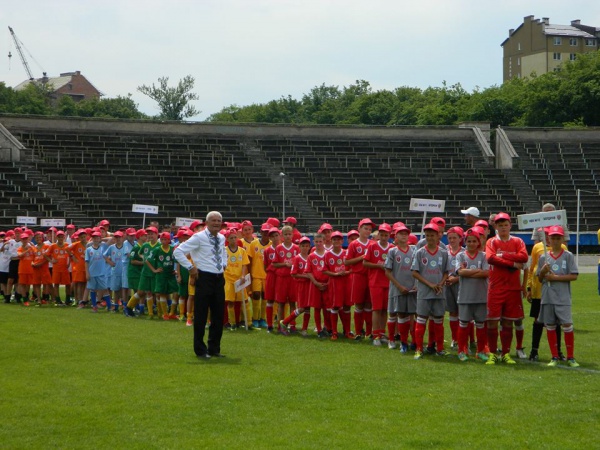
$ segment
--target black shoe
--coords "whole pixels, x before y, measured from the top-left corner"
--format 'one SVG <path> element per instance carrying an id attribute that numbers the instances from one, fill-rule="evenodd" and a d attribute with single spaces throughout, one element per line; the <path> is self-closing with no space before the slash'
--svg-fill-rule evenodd
<path id="1" fill-rule="evenodd" d="M 207 353 L 202 354 L 198 355 L 197 354 L 197 358 L 201 360 L 209 360 L 211 357 L 212 356 Z"/>
<path id="2" fill-rule="evenodd" d="M 220 353 L 212 353 L 207 356 L 211 357 L 220 358 L 225 358 L 225 355 L 224 355 Z"/>
<path id="3" fill-rule="evenodd" d="M 560 351 L 558 352 L 559 356 L 559 360 L 565 362 L 563 361 L 567 361 L 567 359 L 565 355 Z"/>
<path id="4" fill-rule="evenodd" d="M 432 355 L 437 353 L 435 347 L 426 347 L 424 351 L 425 355 L 426 354 Z"/>
<path id="5" fill-rule="evenodd" d="M 532 350 L 529 356 L 529 360 L 532 361 L 537 361 L 539 360 L 538 351 L 534 350 Z"/>

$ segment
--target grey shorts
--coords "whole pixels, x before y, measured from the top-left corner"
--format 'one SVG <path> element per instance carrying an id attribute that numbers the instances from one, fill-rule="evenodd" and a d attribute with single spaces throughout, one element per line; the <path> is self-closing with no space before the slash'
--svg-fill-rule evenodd
<path id="1" fill-rule="evenodd" d="M 460 304 L 458 310 L 459 312 L 458 317 L 461 322 L 469 322 L 472 320 L 476 322 L 481 323 L 486 321 L 487 313 L 487 303 L 468 303 L 466 304 Z"/>
<path id="2" fill-rule="evenodd" d="M 547 325 L 562 324 L 573 324 L 571 307 L 570 305 L 566 305 L 542 304 L 541 307 L 539 316 L 537 320 L 542 323 Z"/>
<path id="3" fill-rule="evenodd" d="M 389 298 L 388 305 L 388 312 L 391 314 L 399 313 L 402 314 L 415 314 L 417 307 L 416 293 L 410 293 L 406 295 L 400 295 Z"/>
<path id="4" fill-rule="evenodd" d="M 445 311 L 452 313 L 457 312 L 459 309 L 457 302 L 458 296 L 458 284 L 451 286 L 446 288 L 445 293 Z"/>
<path id="5" fill-rule="evenodd" d="M 436 317 L 443 317 L 445 314 L 445 305 L 444 299 L 436 298 L 431 299 L 417 299 L 417 307 L 416 312 L 418 316 L 422 316 L 427 317 L 431 316 Z"/>

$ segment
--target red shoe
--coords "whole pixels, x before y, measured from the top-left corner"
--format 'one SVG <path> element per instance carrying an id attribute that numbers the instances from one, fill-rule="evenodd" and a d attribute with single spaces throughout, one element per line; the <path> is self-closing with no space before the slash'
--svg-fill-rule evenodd
<path id="1" fill-rule="evenodd" d="M 348 339 L 353 340 L 355 339 L 355 335 L 354 333 L 350 331 L 350 332 L 345 333 L 345 337 Z"/>
<path id="2" fill-rule="evenodd" d="M 167 321 L 170 320 L 170 316 L 167 314 L 166 314 L 162 316 L 163 320 Z"/>
<path id="3" fill-rule="evenodd" d="M 339 340 L 338 339 L 338 333 L 336 332 L 334 332 L 331 337 L 330 339 L 333 341 Z"/>
<path id="4" fill-rule="evenodd" d="M 170 320 L 179 320 L 179 316 L 175 315 L 177 314 L 173 314 L 168 316 Z"/>
<path id="5" fill-rule="evenodd" d="M 28 301 L 24 301 L 23 304 L 23 305 L 27 307 L 30 306 L 30 305 Z"/>

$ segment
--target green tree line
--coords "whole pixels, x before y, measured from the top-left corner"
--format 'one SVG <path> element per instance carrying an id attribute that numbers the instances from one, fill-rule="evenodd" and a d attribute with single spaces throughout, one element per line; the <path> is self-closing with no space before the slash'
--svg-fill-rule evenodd
<path id="1" fill-rule="evenodd" d="M 453 125 L 463 121 L 486 121 L 495 126 L 561 127 L 566 126 L 600 126 L 600 51 L 578 55 L 576 60 L 567 62 L 556 71 L 526 78 L 516 78 L 499 85 L 467 92 L 460 83 L 423 89 L 405 86 L 390 90 L 373 90 L 367 81 L 359 80 L 354 84 L 343 87 L 322 85 L 314 87 L 299 100 L 288 96 L 262 104 L 254 104 L 246 106 L 231 105 L 208 117 L 209 122 L 259 122 L 266 123 L 380 125 Z"/>

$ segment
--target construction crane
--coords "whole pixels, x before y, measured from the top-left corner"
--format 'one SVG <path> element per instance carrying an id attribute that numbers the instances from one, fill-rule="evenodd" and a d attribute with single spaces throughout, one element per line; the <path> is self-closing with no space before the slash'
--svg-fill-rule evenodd
<path id="1" fill-rule="evenodd" d="M 23 52 L 24 45 L 18 38 L 11 27 L 9 26 L 9 30 L 11 34 L 25 70 L 26 71 L 30 81 L 34 81 L 34 77 L 29 66 L 29 64 Z M 9 50 L 9 61 L 12 56 Z M 45 76 L 45 71 L 44 74 Z"/>

